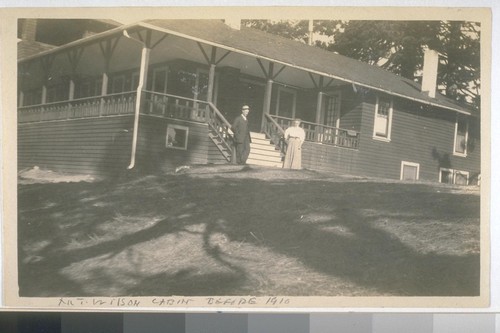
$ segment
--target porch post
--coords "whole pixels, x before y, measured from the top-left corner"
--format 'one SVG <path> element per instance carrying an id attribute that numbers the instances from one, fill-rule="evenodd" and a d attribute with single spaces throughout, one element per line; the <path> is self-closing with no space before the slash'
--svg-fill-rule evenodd
<path id="1" fill-rule="evenodd" d="M 20 91 L 19 97 L 19 101 L 18 103 L 19 107 L 23 107 L 24 105 L 24 92 L 22 91 Z"/>
<path id="2" fill-rule="evenodd" d="M 270 114 L 271 104 L 272 89 L 273 81 L 272 79 L 268 79 L 266 84 L 266 88 L 264 97 L 263 112 L 261 127 L 261 131 L 264 126 L 265 122 L 265 116 L 266 114 Z"/>
<path id="3" fill-rule="evenodd" d="M 321 91 L 319 91 L 317 97 L 316 114 L 315 123 L 319 124 L 321 121 L 321 114 L 323 99 L 323 92 Z"/>
<path id="4" fill-rule="evenodd" d="M 69 82 L 69 94 L 68 98 L 70 101 L 74 99 L 75 89 L 75 83 L 73 78 L 71 78 Z"/>
<path id="5" fill-rule="evenodd" d="M 101 101 L 99 111 L 99 116 L 101 116 L 103 115 L 104 107 L 105 100 L 104 100 L 103 96 L 107 95 L 108 83 L 108 76 L 107 71 L 108 69 L 106 68 L 102 75 L 101 95 Z"/>
<path id="6" fill-rule="evenodd" d="M 138 133 L 139 117 L 140 113 L 142 92 L 144 86 L 147 81 L 147 76 L 150 54 L 151 49 L 144 45 L 143 45 L 141 57 L 141 63 L 139 76 L 139 80 L 135 105 L 134 125 L 132 147 L 130 164 L 127 169 L 131 169 L 135 167 L 136 148 L 137 150 Z"/>
<path id="7" fill-rule="evenodd" d="M 213 93 L 215 78 L 215 69 L 216 65 L 212 63 L 211 65 L 210 63 L 209 74 L 208 83 L 207 98 L 207 102 L 210 102 L 210 104 L 213 100 Z"/>
<path id="8" fill-rule="evenodd" d="M 47 98 L 47 86 L 45 83 L 42 87 L 42 93 L 41 100 L 41 104 L 46 104 Z"/>

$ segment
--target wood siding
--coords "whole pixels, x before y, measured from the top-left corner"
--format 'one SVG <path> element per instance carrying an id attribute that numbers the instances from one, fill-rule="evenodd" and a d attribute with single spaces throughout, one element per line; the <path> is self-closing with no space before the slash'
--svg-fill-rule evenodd
<path id="1" fill-rule="evenodd" d="M 405 161 L 420 164 L 420 180 L 439 181 L 439 167 L 444 167 L 469 172 L 473 182 L 480 170 L 480 147 L 478 138 L 470 138 L 469 142 L 474 144 L 469 146 L 468 157 L 453 156 L 453 150 L 456 114 L 451 111 L 437 109 L 398 99 L 394 99 L 393 108 L 391 138 L 390 143 L 374 139 L 373 134 L 375 102 L 375 95 L 370 95 L 362 107 L 363 113 L 358 165 L 355 169 L 358 174 L 395 179 L 400 179 L 401 162 Z"/>
<path id="2" fill-rule="evenodd" d="M 208 136 L 208 125 L 203 123 L 188 122 L 151 116 L 142 116 L 140 123 L 140 134 L 138 142 L 138 167 L 147 172 L 170 171 L 180 166 L 197 164 L 218 163 L 224 163 L 225 160 L 213 142 Z M 169 124 L 184 126 L 189 128 L 187 150 L 170 148 L 166 148 L 166 132 Z"/>
<path id="3" fill-rule="evenodd" d="M 323 171 L 330 171 L 348 174 L 356 174 L 355 166 L 356 168 L 359 152 L 356 150 L 336 147 L 328 145 L 314 143 L 308 142 L 304 142 L 302 150 L 302 167 L 308 169 Z"/>
<path id="4" fill-rule="evenodd" d="M 18 126 L 18 169 L 31 168 L 35 166 L 52 170 L 71 173 L 100 174 L 110 174 L 127 167 L 130 155 L 131 132 L 133 121 L 133 116 L 119 116 L 115 117 L 107 117 L 22 124 Z"/>
<path id="5" fill-rule="evenodd" d="M 353 92 L 350 86 L 348 88 L 340 90 L 341 96 L 341 117 L 339 127 L 343 129 L 354 130 L 358 132 L 361 131 L 362 116 L 363 112 L 362 104 L 362 100 L 359 95 Z"/>
<path id="6" fill-rule="evenodd" d="M 81 119 L 23 124 L 18 126 L 18 165 L 19 169 L 31 168 L 35 166 L 61 172 L 89 174 L 107 176 L 118 176 L 125 171 L 130 162 L 133 121 L 133 116 L 118 116 L 87 119 Z M 139 131 L 136 160 L 136 169 L 146 172 L 154 172 L 170 170 L 182 165 L 216 163 L 226 163 L 224 159 L 213 142 L 208 136 L 208 128 L 206 124 L 174 120 L 150 116 L 141 116 L 139 124 Z M 166 148 L 166 132 L 168 124 L 172 124 L 189 127 L 187 150 Z"/>

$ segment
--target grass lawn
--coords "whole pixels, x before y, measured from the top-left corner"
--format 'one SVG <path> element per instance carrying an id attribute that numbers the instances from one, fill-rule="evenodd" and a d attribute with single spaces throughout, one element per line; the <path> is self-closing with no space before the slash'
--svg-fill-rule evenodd
<path id="1" fill-rule="evenodd" d="M 364 179 L 304 170 L 294 171 L 226 165 L 222 166 L 192 166 L 179 171 L 159 175 L 133 176 L 113 182 L 20 183 L 18 189 L 18 236 L 20 297 L 85 296 L 250 295 L 325 296 L 479 296 L 480 249 L 479 228 L 480 197 L 478 189 L 454 187 L 441 184 L 413 184 L 375 179 Z"/>

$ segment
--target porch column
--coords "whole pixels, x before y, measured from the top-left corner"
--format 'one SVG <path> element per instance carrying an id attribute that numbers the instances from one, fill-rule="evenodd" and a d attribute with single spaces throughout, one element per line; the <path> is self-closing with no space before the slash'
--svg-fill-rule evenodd
<path id="1" fill-rule="evenodd" d="M 45 83 L 42 87 L 42 93 L 41 100 L 41 104 L 46 104 L 47 98 L 47 87 Z"/>
<path id="2" fill-rule="evenodd" d="M 135 105 L 134 125 L 132 147 L 130 165 L 129 164 L 128 169 L 134 168 L 135 164 L 136 151 L 137 147 L 138 133 L 139 119 L 141 104 L 141 100 L 143 88 L 147 81 L 147 75 L 149 63 L 151 49 L 144 45 L 142 49 L 140 71 L 139 76 L 139 80 Z"/>
<path id="3" fill-rule="evenodd" d="M 73 78 L 71 78 L 69 82 L 69 94 L 68 98 L 70 101 L 74 99 L 75 89 L 75 83 Z"/>
<path id="4" fill-rule="evenodd" d="M 19 99 L 18 103 L 19 107 L 23 107 L 24 105 L 24 92 L 22 91 L 20 91 L 19 95 Z"/>
<path id="5" fill-rule="evenodd" d="M 273 81 L 272 79 L 268 79 L 266 84 L 266 88 L 264 98 L 263 110 L 263 114 L 261 126 L 261 130 L 264 126 L 265 122 L 265 116 L 266 114 L 270 114 L 271 105 L 272 89 Z"/>
<path id="6" fill-rule="evenodd" d="M 103 96 L 107 95 L 108 85 L 108 76 L 107 72 L 104 72 L 102 76 L 101 94 L 101 96 Z"/>
<path id="7" fill-rule="evenodd" d="M 321 121 L 321 115 L 323 100 L 323 92 L 321 91 L 319 91 L 317 97 L 316 114 L 315 123 L 319 124 Z"/>
<path id="8" fill-rule="evenodd" d="M 216 65 L 212 63 L 213 64 L 210 64 L 208 81 L 207 100 L 210 104 L 213 100 L 213 92 L 215 80 L 215 69 Z"/>
<path id="9" fill-rule="evenodd" d="M 101 94 L 101 101 L 99 111 L 99 116 L 101 116 L 103 115 L 104 107 L 105 100 L 104 100 L 103 96 L 107 95 L 108 85 L 108 79 L 107 68 L 106 70 L 102 75 Z"/>

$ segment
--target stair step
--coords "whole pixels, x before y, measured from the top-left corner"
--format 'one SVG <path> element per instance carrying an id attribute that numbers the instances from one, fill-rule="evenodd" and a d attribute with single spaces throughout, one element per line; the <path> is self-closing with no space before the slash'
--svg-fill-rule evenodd
<path id="1" fill-rule="evenodd" d="M 252 143 L 267 145 L 271 144 L 270 140 L 269 139 L 253 138 L 252 139 Z"/>
<path id="2" fill-rule="evenodd" d="M 275 157 L 279 157 L 280 159 L 281 155 L 280 152 L 276 150 L 267 150 L 255 149 L 251 149 L 250 154 L 250 155 L 255 154 L 261 156 Z"/>
<path id="3" fill-rule="evenodd" d="M 266 137 L 265 133 L 251 132 L 250 131 L 250 135 L 252 139 L 256 138 L 257 139 L 266 139 Z"/>
<path id="4" fill-rule="evenodd" d="M 247 158 L 250 160 L 267 162 L 281 164 L 282 162 L 281 158 L 279 157 L 270 157 L 255 155 L 251 155 Z"/>
<path id="5" fill-rule="evenodd" d="M 280 162 L 267 161 L 255 159 L 248 158 L 250 159 L 247 159 L 247 164 L 254 165 L 264 166 L 275 167 L 281 168 L 282 167 L 282 163 Z"/>
<path id="6" fill-rule="evenodd" d="M 275 151 L 279 153 L 276 149 L 274 145 L 270 144 L 265 144 L 267 145 L 255 143 L 252 142 L 250 145 L 251 149 L 254 150 L 258 150 Z"/>

